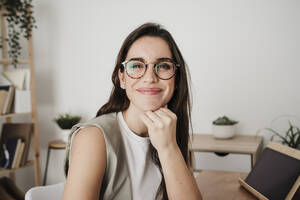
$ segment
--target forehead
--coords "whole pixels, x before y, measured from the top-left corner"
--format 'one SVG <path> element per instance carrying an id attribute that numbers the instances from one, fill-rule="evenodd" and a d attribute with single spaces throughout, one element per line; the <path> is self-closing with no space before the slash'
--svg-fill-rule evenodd
<path id="1" fill-rule="evenodd" d="M 130 47 L 126 57 L 126 61 L 132 58 L 142 58 L 147 61 L 152 61 L 156 60 L 160 58 L 172 58 L 172 56 L 168 43 L 164 40 L 159 37 L 144 36 L 135 41 Z"/>

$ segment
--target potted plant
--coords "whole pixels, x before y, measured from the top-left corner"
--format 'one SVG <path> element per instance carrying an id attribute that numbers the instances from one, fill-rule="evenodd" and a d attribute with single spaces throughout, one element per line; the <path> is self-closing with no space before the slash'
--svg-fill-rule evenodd
<path id="1" fill-rule="evenodd" d="M 54 118 L 54 122 L 56 122 L 56 123 L 60 129 L 61 132 L 63 136 L 62 135 L 62 140 L 66 142 L 68 141 L 68 137 L 70 133 L 70 129 L 76 124 L 80 122 L 81 118 L 81 116 L 75 115 L 73 115 L 69 113 L 65 113 L 63 114 L 59 114 L 58 117 Z"/>
<path id="2" fill-rule="evenodd" d="M 36 21 L 33 15 L 33 11 L 32 10 L 33 6 L 32 4 L 32 0 L 0 0 L 0 7 L 1 13 L 5 18 L 7 23 L 8 33 L 8 37 L 4 38 L 8 44 L 9 48 L 8 53 L 10 57 L 11 57 L 13 61 L 13 65 L 16 66 L 18 57 L 21 53 L 20 37 L 22 36 L 28 40 L 31 37 L 32 29 L 37 27 L 35 24 Z M 0 43 L 0 48 L 2 48 L 2 40 Z"/>
<path id="3" fill-rule="evenodd" d="M 266 130 L 272 133 L 273 133 L 270 139 L 271 139 L 272 142 L 275 137 L 278 138 L 283 145 L 286 145 L 292 148 L 299 149 L 300 151 L 300 131 L 299 127 L 292 125 L 293 124 L 289 121 L 288 120 L 289 126 L 289 127 L 285 133 L 286 134 L 281 134 L 273 129 L 269 128 L 265 128 L 264 130 Z"/>
<path id="4" fill-rule="evenodd" d="M 235 134 L 236 129 L 236 125 L 238 122 L 231 119 L 226 116 L 222 116 L 224 117 L 219 117 L 215 120 L 212 123 L 212 128 L 213 136 L 216 138 L 221 139 L 225 139 L 232 138 Z"/>

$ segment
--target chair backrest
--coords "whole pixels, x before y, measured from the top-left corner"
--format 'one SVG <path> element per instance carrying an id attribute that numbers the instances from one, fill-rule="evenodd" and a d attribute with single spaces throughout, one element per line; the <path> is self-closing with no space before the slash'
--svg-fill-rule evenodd
<path id="1" fill-rule="evenodd" d="M 25 195 L 25 200 L 50 200 L 61 199 L 63 194 L 64 188 L 65 183 L 63 181 L 62 183 L 54 184 L 53 185 L 41 186 L 34 187 L 27 191 Z"/>

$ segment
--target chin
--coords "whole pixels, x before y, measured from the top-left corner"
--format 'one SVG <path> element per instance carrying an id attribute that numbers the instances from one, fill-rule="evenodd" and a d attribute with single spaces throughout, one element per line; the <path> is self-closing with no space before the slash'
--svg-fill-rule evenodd
<path id="1" fill-rule="evenodd" d="M 153 99 L 147 98 L 149 99 L 134 99 L 130 101 L 131 106 L 132 106 L 139 110 L 144 112 L 149 111 L 155 111 L 166 105 L 168 101 L 168 99 Z"/>
<path id="2" fill-rule="evenodd" d="M 141 107 L 141 110 L 146 111 L 155 111 L 159 109 L 164 105 L 161 104 L 159 105 L 141 105 L 140 109 Z"/>
<path id="3" fill-rule="evenodd" d="M 152 111 L 153 112 L 159 109 L 161 107 L 156 107 L 158 108 L 150 108 L 142 109 L 146 112 L 147 111 Z"/>

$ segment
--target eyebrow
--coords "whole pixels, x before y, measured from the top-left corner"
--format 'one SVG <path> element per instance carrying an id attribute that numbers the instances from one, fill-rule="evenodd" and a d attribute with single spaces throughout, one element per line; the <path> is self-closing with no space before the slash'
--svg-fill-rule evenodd
<path id="1" fill-rule="evenodd" d="M 169 61 L 173 62 L 174 60 L 171 58 L 164 57 L 156 59 L 156 61 Z M 129 59 L 130 61 L 135 60 L 140 61 L 145 63 L 145 59 L 141 57 L 136 57 Z"/>

